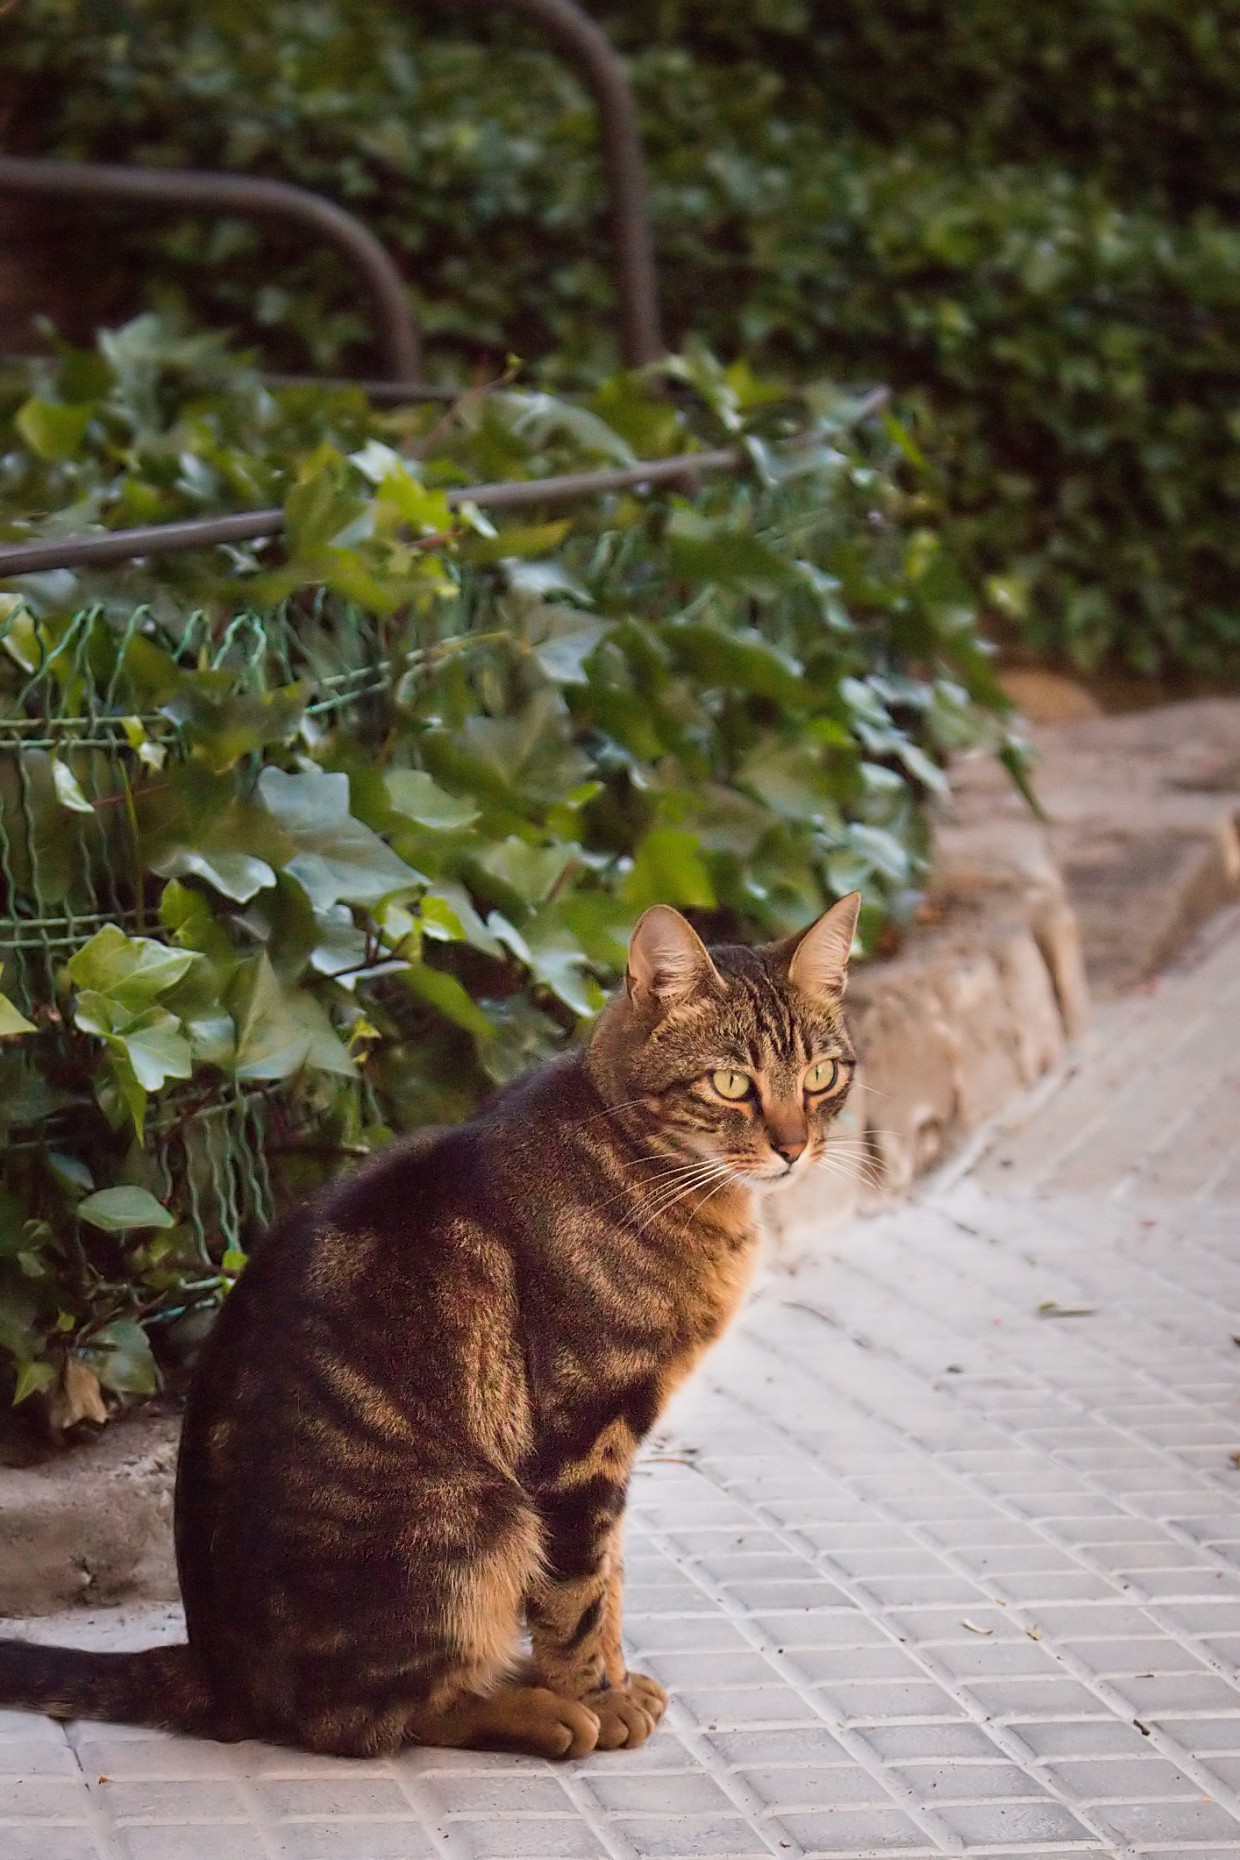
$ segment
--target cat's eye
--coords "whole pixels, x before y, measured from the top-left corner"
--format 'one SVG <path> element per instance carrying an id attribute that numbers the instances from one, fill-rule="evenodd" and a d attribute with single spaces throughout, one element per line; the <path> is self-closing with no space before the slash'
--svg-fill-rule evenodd
<path id="1" fill-rule="evenodd" d="M 723 1098 L 730 1101 L 740 1101 L 749 1095 L 752 1090 L 752 1081 L 749 1075 L 741 1071 L 729 1069 L 720 1069 L 711 1073 L 711 1083 L 715 1091 Z"/>
<path id="2" fill-rule="evenodd" d="M 804 1087 L 808 1093 L 819 1094 L 831 1090 L 838 1081 L 840 1069 L 837 1061 L 833 1059 L 822 1059 L 810 1067 L 805 1076 Z"/>

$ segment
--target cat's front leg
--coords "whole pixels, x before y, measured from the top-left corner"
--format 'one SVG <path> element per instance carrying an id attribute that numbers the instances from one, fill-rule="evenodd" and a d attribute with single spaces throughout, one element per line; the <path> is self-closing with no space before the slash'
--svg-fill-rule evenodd
<path id="1" fill-rule="evenodd" d="M 593 1477 L 576 1486 L 543 1495 L 541 1505 L 546 1532 L 547 1576 L 526 1604 L 532 1644 L 532 1664 L 537 1683 L 588 1706 L 600 1719 L 599 1748 L 633 1747 L 651 1734 L 666 1705 L 666 1695 L 653 1679 L 626 1671 L 621 1643 L 622 1583 L 621 1527 L 625 1497 L 625 1483 Z"/>
<path id="2" fill-rule="evenodd" d="M 666 1691 L 654 1678 L 627 1668 L 622 1643 L 624 1577 L 621 1527 L 617 1525 L 611 1544 L 601 1643 L 604 1672 L 604 1685 L 581 1700 L 600 1716 L 600 1748 L 616 1747 L 614 1743 L 603 1743 L 609 1720 L 619 1712 L 634 1733 L 620 1740 L 630 1746 L 644 1741 L 663 1716 L 669 1700 Z M 649 1729 L 641 1730 L 642 1719 L 648 1721 Z"/>

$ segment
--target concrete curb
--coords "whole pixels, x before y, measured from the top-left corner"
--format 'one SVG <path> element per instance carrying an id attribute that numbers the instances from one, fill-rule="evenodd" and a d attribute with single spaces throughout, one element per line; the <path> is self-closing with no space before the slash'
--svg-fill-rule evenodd
<path id="1" fill-rule="evenodd" d="M 952 815 L 942 823 L 927 926 L 899 957 L 857 977 L 851 998 L 852 1020 L 864 1058 L 860 1104 L 847 1147 L 856 1166 L 822 1178 L 771 1205 L 768 1222 L 783 1258 L 821 1242 L 825 1228 L 854 1214 L 867 1198 L 900 1194 L 1061 1060 L 1087 1020 L 1090 988 L 1103 995 L 1143 982 L 1211 912 L 1240 889 L 1240 700 L 1207 700 L 1141 713 L 1037 729 L 1037 786 L 1051 821 L 1038 823 L 990 760 L 966 761 L 957 771 Z M 38 1468 L 0 1471 L 0 1613 L 33 1616 L 73 1606 L 176 1598 L 170 1523 L 177 1424 L 171 1417 L 141 1416 Z"/>

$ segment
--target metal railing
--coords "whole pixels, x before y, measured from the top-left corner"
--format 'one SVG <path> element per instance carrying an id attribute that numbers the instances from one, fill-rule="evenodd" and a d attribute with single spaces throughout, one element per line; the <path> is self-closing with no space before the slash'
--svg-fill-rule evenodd
<path id="1" fill-rule="evenodd" d="M 362 281 L 372 304 L 380 353 L 391 384 L 417 386 L 421 363 L 421 341 L 401 275 L 386 248 L 355 216 L 325 196 L 282 181 L 218 172 L 70 162 L 0 155 L 0 192 L 22 197 L 154 206 L 172 210 L 234 213 L 247 218 L 280 219 L 302 226 L 338 249 Z M 626 367 L 644 367 L 663 354 L 654 253 L 647 211 L 645 176 L 635 101 L 623 64 L 603 31 L 571 0 L 460 0 L 465 7 L 505 10 L 526 16 L 542 27 L 551 43 L 574 64 L 592 92 L 598 112 L 616 258 L 620 348 Z"/>
<path id="2" fill-rule="evenodd" d="M 626 367 L 645 367 L 663 354 L 654 253 L 649 221 L 644 166 L 635 99 L 623 63 L 605 33 L 573 0 L 459 0 L 465 7 L 500 7 L 529 17 L 544 29 L 549 39 L 570 58 L 592 90 L 599 115 L 616 253 L 622 356 Z"/>
<path id="3" fill-rule="evenodd" d="M 0 545 L 0 577 L 108 563 L 266 538 L 280 533 L 286 521 L 283 509 L 270 508 L 249 512 L 14 545 Z M 621 468 L 453 488 L 445 494 L 450 509 L 469 504 L 488 509 L 511 509 L 534 505 L 565 502 L 627 488 L 692 478 L 696 473 L 735 470 L 743 458 L 739 450 L 730 448 L 690 453 Z"/>
<path id="4" fill-rule="evenodd" d="M 394 381 L 414 383 L 421 369 L 421 343 L 401 275 L 384 246 L 358 219 L 325 197 L 285 182 L 222 173 L 69 162 L 0 156 L 0 191 L 21 197 L 150 205 L 175 209 L 233 213 L 250 218 L 287 220 L 309 229 L 341 252 L 363 281 L 371 299 L 383 361 Z"/>
<path id="5" fill-rule="evenodd" d="M 360 384 L 382 399 L 451 398 L 451 391 L 418 382 L 422 348 L 400 273 L 384 246 L 354 216 L 324 197 L 288 183 L 229 174 L 0 157 L 0 191 L 27 197 L 126 202 L 291 220 L 335 245 L 363 279 L 371 300 L 389 381 Z M 594 95 L 599 116 L 616 254 L 621 356 L 628 367 L 648 366 L 664 354 L 636 104 L 623 64 L 603 31 L 573 0 L 460 0 L 465 7 L 507 10 L 531 18 L 575 65 Z M 284 512 L 271 509 L 79 536 L 0 546 L 0 577 L 174 553 L 270 537 L 284 528 Z M 690 478 L 694 473 L 737 469 L 742 454 L 728 449 L 640 463 L 632 467 L 451 490 L 447 500 L 454 509 L 467 502 L 493 509 L 566 501 L 628 487 Z"/>

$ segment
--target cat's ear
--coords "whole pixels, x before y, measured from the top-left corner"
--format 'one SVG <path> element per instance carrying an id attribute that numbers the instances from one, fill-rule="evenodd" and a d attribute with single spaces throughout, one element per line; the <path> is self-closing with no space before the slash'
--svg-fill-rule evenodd
<path id="1" fill-rule="evenodd" d="M 645 911 L 634 929 L 629 947 L 626 982 L 630 998 L 640 1005 L 656 1004 L 665 1008 L 690 998 L 713 984 L 723 984 L 704 944 L 684 917 L 669 906 L 655 905 Z"/>
<path id="2" fill-rule="evenodd" d="M 811 997 L 841 996 L 846 988 L 849 957 L 855 933 L 861 901 L 860 893 L 852 892 L 844 897 L 804 932 L 791 946 L 788 974 L 792 984 Z"/>

